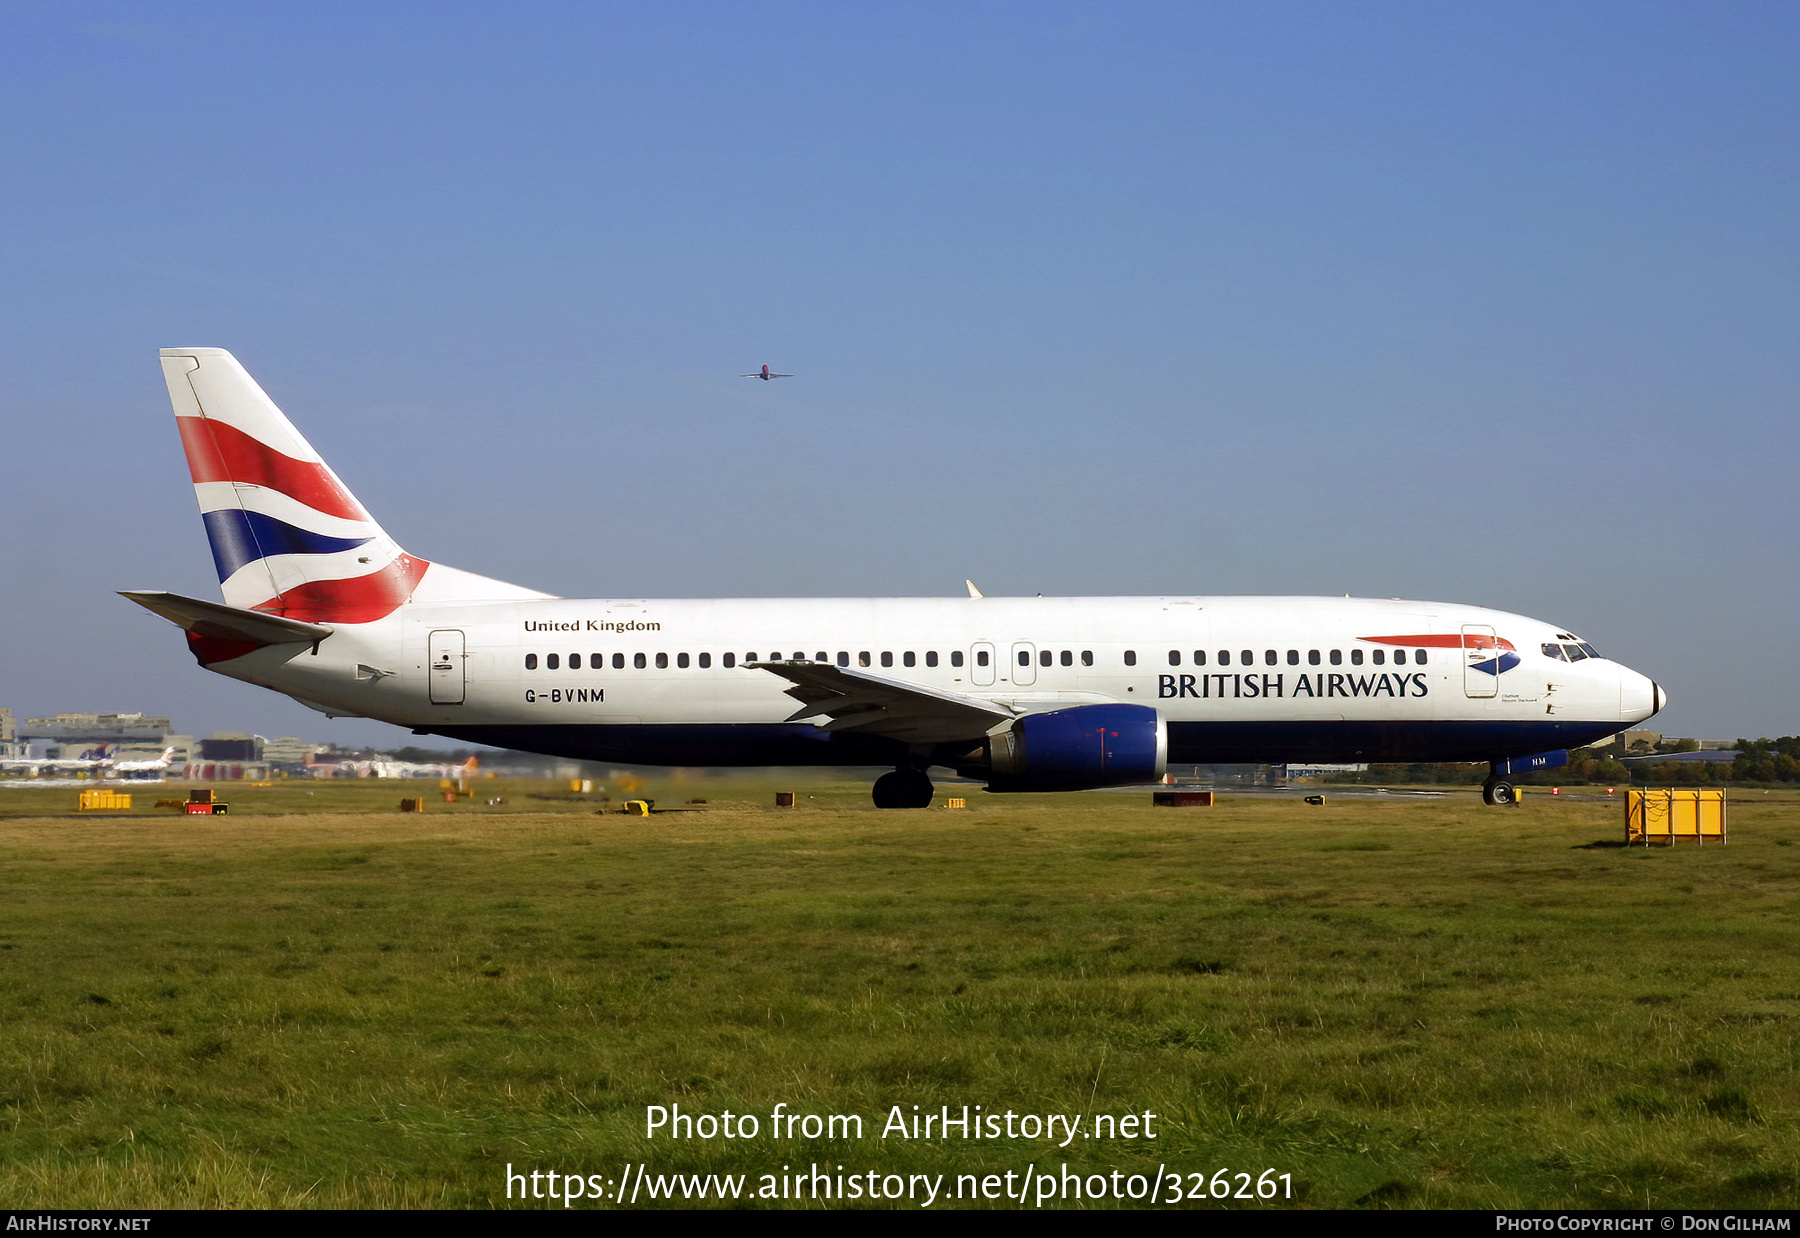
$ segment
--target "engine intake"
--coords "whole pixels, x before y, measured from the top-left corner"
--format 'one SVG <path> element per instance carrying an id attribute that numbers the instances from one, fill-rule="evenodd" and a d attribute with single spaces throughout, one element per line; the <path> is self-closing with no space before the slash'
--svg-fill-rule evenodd
<path id="1" fill-rule="evenodd" d="M 1025 716 L 988 736 L 988 790 L 998 792 L 1065 791 L 1152 782 L 1161 779 L 1167 764 L 1167 724 L 1156 709 L 1145 705 L 1093 704 Z"/>

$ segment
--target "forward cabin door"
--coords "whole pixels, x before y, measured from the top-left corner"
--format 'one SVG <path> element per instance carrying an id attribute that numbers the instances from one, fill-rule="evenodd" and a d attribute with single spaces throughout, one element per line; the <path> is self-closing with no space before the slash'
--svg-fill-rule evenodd
<path id="1" fill-rule="evenodd" d="M 465 639 L 463 631 L 454 629 L 433 630 L 429 636 L 428 661 L 429 699 L 432 704 L 445 705 L 459 705 L 465 702 Z"/>
<path id="2" fill-rule="evenodd" d="M 1464 660 L 1464 675 L 1465 695 L 1470 698 L 1494 698 L 1497 694 L 1498 674 L 1475 668 L 1481 663 L 1495 663 L 1499 656 L 1497 633 L 1491 626 L 1466 624 L 1461 628 Z"/>

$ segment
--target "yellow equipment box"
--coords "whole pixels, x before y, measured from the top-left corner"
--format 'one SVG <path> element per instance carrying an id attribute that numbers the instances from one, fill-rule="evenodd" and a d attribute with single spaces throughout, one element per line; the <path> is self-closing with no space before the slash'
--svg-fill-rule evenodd
<path id="1" fill-rule="evenodd" d="M 1724 790 L 1669 790 L 1629 790 L 1625 798 L 1627 843 L 1671 845 L 1677 841 L 1692 839 L 1702 846 L 1708 840 L 1727 843 L 1726 800 Z"/>
<path id="2" fill-rule="evenodd" d="M 129 810 L 131 806 L 131 795 L 109 790 L 84 791 L 79 793 L 79 811 L 102 810 Z"/>

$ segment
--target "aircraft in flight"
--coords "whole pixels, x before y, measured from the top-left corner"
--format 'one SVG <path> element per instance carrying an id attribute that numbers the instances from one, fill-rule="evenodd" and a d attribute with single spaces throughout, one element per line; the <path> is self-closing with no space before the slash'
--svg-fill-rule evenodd
<path id="1" fill-rule="evenodd" d="M 1487 802 L 1511 802 L 1513 774 L 1562 765 L 1568 752 L 1651 718 L 1667 701 L 1659 685 L 1554 624 L 1480 607 L 1417 601 L 1306 597 L 995 598 L 968 586 L 968 598 L 645 600 L 560 598 L 421 559 L 402 551 L 228 351 L 210 348 L 163 349 L 161 362 L 222 589 L 222 603 L 145 590 L 123 595 L 182 627 L 197 662 L 213 672 L 273 689 L 333 716 L 364 716 L 457 740 L 608 763 L 693 766 L 892 766 L 872 787 L 877 807 L 928 807 L 933 767 L 984 780 L 990 791 L 1070 790 L 1151 783 L 1172 763 L 1488 761 Z"/>
<path id="2" fill-rule="evenodd" d="M 757 378 L 766 381 L 777 378 L 793 377 L 793 374 L 772 373 L 768 365 L 764 364 L 759 372 L 742 375 L 744 377 Z"/>

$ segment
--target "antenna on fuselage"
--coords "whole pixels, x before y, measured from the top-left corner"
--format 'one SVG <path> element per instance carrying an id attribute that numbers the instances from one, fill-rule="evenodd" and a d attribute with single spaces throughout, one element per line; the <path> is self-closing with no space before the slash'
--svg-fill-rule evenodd
<path id="1" fill-rule="evenodd" d="M 968 596 L 972 599 L 980 599 L 984 597 L 982 593 L 971 580 L 966 579 L 965 584 L 968 592 Z"/>

